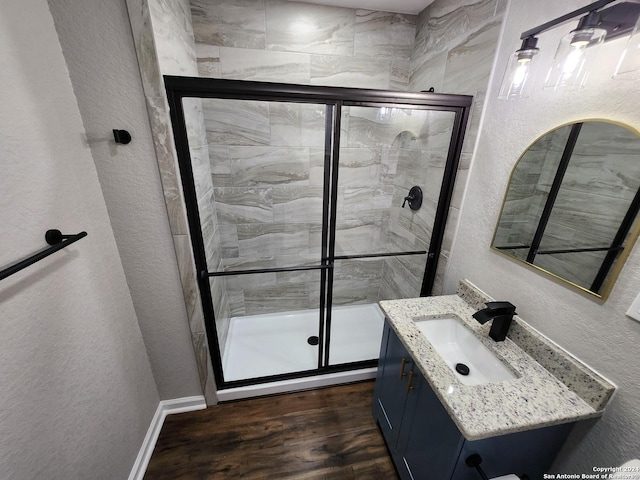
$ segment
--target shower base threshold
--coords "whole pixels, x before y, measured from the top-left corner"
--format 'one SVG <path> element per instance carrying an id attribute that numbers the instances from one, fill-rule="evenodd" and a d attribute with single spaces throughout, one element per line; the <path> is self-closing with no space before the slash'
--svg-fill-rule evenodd
<path id="1" fill-rule="evenodd" d="M 377 368 L 366 368 L 357 370 L 334 373 L 266 383 L 220 390 L 217 391 L 217 397 L 220 402 L 270 395 L 293 392 L 349 383 L 367 380 L 376 379 Z"/>
<path id="2" fill-rule="evenodd" d="M 306 371 L 317 368 L 318 346 L 308 343 L 309 338 L 318 335 L 319 310 L 303 310 L 299 311 L 238 317 L 231 318 L 223 355 L 223 373 L 226 381 L 242 380 L 273 375 Z M 377 304 L 332 307 L 331 333 L 329 345 L 329 365 L 339 365 L 368 360 L 378 359 L 384 322 L 384 316 Z M 314 388 L 318 381 L 333 380 L 325 385 L 355 381 L 372 378 L 375 374 L 360 378 L 367 369 L 320 375 L 233 389 L 219 390 L 219 397 L 233 390 L 250 389 L 261 389 L 269 386 L 278 389 L 284 384 L 290 385 L 292 390 L 283 390 L 272 393 L 295 390 L 294 382 L 303 385 L 299 389 Z"/>

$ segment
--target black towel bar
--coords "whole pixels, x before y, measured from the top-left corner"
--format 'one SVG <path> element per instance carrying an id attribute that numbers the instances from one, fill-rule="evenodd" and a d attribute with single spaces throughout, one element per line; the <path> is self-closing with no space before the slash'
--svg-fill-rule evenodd
<path id="1" fill-rule="evenodd" d="M 51 246 L 43 250 L 0 271 L 0 280 L 4 279 L 58 251 L 88 235 L 84 231 L 74 235 L 64 235 L 58 230 L 52 229 L 45 232 L 45 241 Z"/>

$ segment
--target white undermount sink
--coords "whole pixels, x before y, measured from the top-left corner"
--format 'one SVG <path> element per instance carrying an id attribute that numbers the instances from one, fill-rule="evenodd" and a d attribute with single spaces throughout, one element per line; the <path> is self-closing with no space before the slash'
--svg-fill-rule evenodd
<path id="1" fill-rule="evenodd" d="M 414 323 L 453 372 L 456 378 L 465 385 L 474 385 L 498 382 L 517 378 L 517 376 L 500 361 L 491 350 L 484 345 L 478 337 L 457 318 L 449 317 L 419 320 Z M 462 364 L 468 367 L 468 374 L 464 375 L 456 371 L 456 365 Z M 464 371 L 464 367 L 459 368 Z"/>

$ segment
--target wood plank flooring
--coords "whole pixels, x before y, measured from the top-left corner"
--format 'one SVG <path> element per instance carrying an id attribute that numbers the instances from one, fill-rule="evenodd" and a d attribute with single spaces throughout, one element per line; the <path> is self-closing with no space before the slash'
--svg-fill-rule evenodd
<path id="1" fill-rule="evenodd" d="M 200 411 L 167 416 L 145 475 L 145 480 L 166 479 L 211 479 L 328 480 L 394 480 L 398 478 L 380 432 L 371 414 L 374 381 L 358 383 L 303 392 L 225 403 Z"/>

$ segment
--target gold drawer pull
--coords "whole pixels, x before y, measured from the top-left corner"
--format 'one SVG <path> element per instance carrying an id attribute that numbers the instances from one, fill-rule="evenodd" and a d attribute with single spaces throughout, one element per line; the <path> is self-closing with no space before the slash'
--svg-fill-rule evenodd
<path id="1" fill-rule="evenodd" d="M 413 376 L 414 378 L 414 373 L 412 370 L 410 373 L 409 371 L 409 376 L 407 388 L 406 393 L 409 394 L 409 392 L 415 388 L 416 387 L 412 386 Z"/>
<path id="2" fill-rule="evenodd" d="M 401 379 L 406 375 L 404 372 L 405 367 L 408 362 L 406 358 L 403 357 L 402 360 L 401 365 L 399 378 Z"/>

